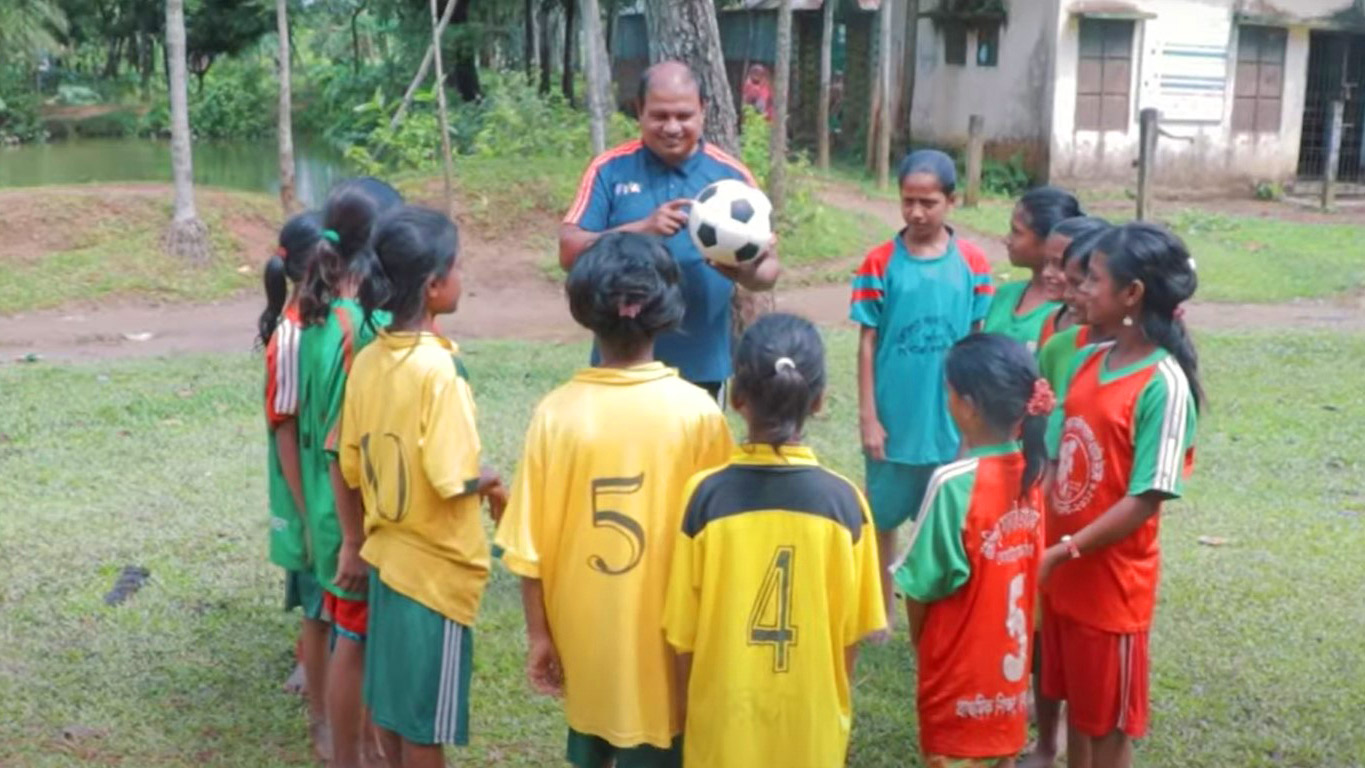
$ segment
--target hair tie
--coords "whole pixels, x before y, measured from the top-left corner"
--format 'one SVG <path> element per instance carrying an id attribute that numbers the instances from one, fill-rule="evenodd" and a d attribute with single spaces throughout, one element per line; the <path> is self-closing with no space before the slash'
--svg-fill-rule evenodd
<path id="1" fill-rule="evenodd" d="M 282 260 L 288 260 L 288 250 L 282 245 L 277 245 L 275 250 L 274 255 Z"/>
<path id="2" fill-rule="evenodd" d="M 1176 306 L 1172 313 L 1175 320 L 1183 321 L 1186 313 L 1185 305 L 1181 304 Z"/>
<path id="3" fill-rule="evenodd" d="M 1034 384 L 1033 392 L 1026 407 L 1026 411 L 1029 416 L 1039 416 L 1048 414 L 1055 408 L 1056 404 L 1055 394 L 1047 380 L 1039 377 Z"/>
<path id="4" fill-rule="evenodd" d="M 1190 268 L 1192 272 L 1197 272 L 1197 267 L 1196 262 L 1193 256 L 1188 258 L 1189 269 Z"/>
<path id="5" fill-rule="evenodd" d="M 789 357 L 780 357 L 775 362 L 775 372 L 780 374 L 785 370 L 795 371 L 797 368 L 795 361 Z"/>
<path id="6" fill-rule="evenodd" d="M 642 304 L 638 302 L 634 303 L 627 303 L 623 301 L 618 306 L 618 316 L 622 318 L 629 318 L 634 319 L 638 316 L 642 308 Z"/>
<path id="7" fill-rule="evenodd" d="M 324 229 L 321 233 L 322 238 L 334 244 L 340 244 L 340 236 L 334 229 Z"/>

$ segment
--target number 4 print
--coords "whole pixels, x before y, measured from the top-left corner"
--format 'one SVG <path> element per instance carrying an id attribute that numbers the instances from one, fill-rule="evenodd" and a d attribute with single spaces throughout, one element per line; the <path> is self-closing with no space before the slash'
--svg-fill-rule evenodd
<path id="1" fill-rule="evenodd" d="M 600 555 L 591 555 L 588 562 L 591 568 L 605 574 L 612 575 L 624 574 L 638 565 L 643 556 L 645 547 L 645 535 L 642 526 L 634 519 L 619 511 L 601 508 L 602 497 L 610 495 L 622 496 L 638 493 L 643 487 L 644 473 L 634 477 L 614 477 L 596 478 L 591 481 L 592 501 L 592 523 L 594 527 L 604 527 L 615 531 L 624 536 L 630 548 L 631 553 L 625 564 L 619 567 L 613 567 Z"/>
<path id="2" fill-rule="evenodd" d="M 783 673 L 789 671 L 790 649 L 797 645 L 798 630 L 791 622 L 792 578 L 795 552 L 793 546 L 778 546 L 754 602 L 748 624 L 750 645 L 772 645 L 774 650 L 774 672 Z"/>

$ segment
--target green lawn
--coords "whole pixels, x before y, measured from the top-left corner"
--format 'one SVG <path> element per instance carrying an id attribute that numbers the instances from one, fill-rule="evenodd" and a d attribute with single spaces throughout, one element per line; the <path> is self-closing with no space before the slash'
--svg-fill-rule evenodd
<path id="1" fill-rule="evenodd" d="M 295 618 L 279 612 L 281 575 L 265 561 L 264 448 L 259 406 L 259 361 L 246 355 L 70 366 L 12 365 L 0 369 L 0 496 L 0 669 L 0 765 L 306 766 L 303 708 L 277 689 L 289 669 Z M 1359 595 L 1365 580 L 1365 433 L 1351 426 L 1365 418 L 1365 392 L 1343 384 L 1342 364 L 1365 358 L 1365 335 L 1256 335 L 1201 337 L 1213 409 L 1200 435 L 1198 466 L 1189 501 L 1169 507 L 1163 525 L 1166 570 L 1154 638 L 1152 736 L 1139 747 L 1138 764 L 1158 766 L 1359 766 L 1365 763 L 1365 603 Z M 531 696 L 522 679 L 522 625 L 515 581 L 497 568 L 480 616 L 474 680 L 473 745 L 458 756 L 463 765 L 556 766 L 564 730 L 555 703 Z M 581 345 L 483 342 L 468 344 L 468 363 L 481 406 L 481 429 L 491 459 L 509 471 L 532 404 L 586 357 Z M 904 641 L 864 651 L 857 678 L 853 766 L 914 766 L 913 667 Z M 812 441 L 832 466 L 859 476 L 853 379 L 853 335 L 830 333 L 832 380 L 828 414 L 812 425 Z M 119 568 L 129 563 L 151 568 L 150 584 L 121 608 L 101 604 Z M 1228 538 L 1221 549 L 1198 546 L 1201 534 Z"/>

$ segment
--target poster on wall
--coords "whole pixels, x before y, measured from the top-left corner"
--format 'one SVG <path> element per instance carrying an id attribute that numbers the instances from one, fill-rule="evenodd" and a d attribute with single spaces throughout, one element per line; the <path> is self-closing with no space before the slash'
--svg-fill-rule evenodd
<path id="1" fill-rule="evenodd" d="M 1222 121 L 1228 84 L 1231 17 L 1227 10 L 1213 7 L 1200 11 L 1185 10 L 1177 14 L 1169 14 L 1152 21 L 1155 53 L 1152 94 L 1164 120 L 1185 122 L 1218 123 Z"/>

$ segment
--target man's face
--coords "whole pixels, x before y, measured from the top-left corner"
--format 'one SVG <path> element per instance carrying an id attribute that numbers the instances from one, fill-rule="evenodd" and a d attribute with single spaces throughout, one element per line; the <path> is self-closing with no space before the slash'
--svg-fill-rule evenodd
<path id="1" fill-rule="evenodd" d="M 697 88 L 689 85 L 678 85 L 665 83 L 650 88 L 647 92 L 641 109 L 640 122 L 643 143 L 660 158 L 670 165 L 677 165 L 691 155 L 696 148 L 703 131 L 704 109 Z"/>

